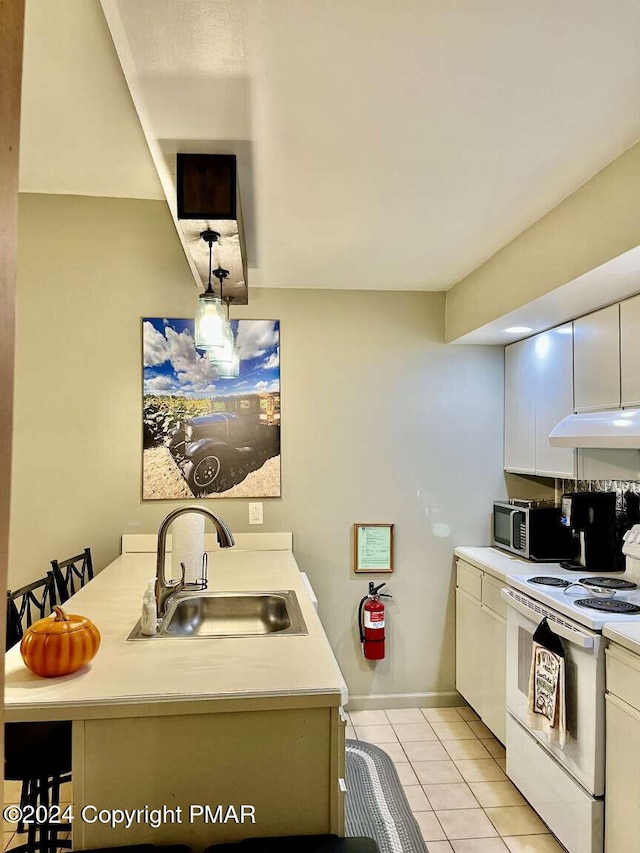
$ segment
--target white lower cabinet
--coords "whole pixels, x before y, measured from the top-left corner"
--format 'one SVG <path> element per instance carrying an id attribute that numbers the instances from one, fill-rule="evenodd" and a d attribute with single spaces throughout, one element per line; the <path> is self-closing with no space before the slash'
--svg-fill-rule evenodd
<path id="1" fill-rule="evenodd" d="M 615 645 L 611 645 L 607 651 L 606 740 L 605 843 L 605 853 L 640 853 L 640 774 L 637 770 L 640 766 L 640 658 Z"/>
<path id="2" fill-rule="evenodd" d="M 482 671 L 479 640 L 481 617 L 481 603 L 459 587 L 456 591 L 456 689 L 474 709 L 478 710 L 481 703 L 482 689 Z"/>
<path id="3" fill-rule="evenodd" d="M 506 736 L 506 631 L 505 606 L 500 596 L 501 583 L 490 575 L 458 559 L 457 566 L 456 610 L 456 688 L 499 740 L 504 743 Z"/>

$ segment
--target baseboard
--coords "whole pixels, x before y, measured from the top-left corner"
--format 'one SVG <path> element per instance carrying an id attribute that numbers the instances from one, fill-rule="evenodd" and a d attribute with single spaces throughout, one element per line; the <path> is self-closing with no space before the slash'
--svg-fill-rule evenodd
<path id="1" fill-rule="evenodd" d="M 459 693 L 455 691 L 402 694 L 386 694 L 350 695 L 348 703 L 346 707 L 347 711 L 368 710 L 380 710 L 402 708 L 459 707 L 468 705 Z"/>

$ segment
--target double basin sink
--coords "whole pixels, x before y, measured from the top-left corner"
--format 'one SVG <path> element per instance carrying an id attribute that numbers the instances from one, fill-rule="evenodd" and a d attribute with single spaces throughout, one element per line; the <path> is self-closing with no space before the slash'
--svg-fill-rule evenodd
<path id="1" fill-rule="evenodd" d="M 213 592 L 196 594 L 180 593 L 172 602 L 155 636 L 147 636 L 141 633 L 139 620 L 127 640 L 145 640 L 161 638 L 195 638 L 208 639 L 229 637 L 299 635 L 308 633 L 294 590 L 270 592 Z"/>

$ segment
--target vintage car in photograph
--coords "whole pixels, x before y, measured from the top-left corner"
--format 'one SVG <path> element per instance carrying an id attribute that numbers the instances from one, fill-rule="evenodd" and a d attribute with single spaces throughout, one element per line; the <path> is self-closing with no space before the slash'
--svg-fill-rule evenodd
<path id="1" fill-rule="evenodd" d="M 179 467 L 190 489 L 195 496 L 225 491 L 244 480 L 248 473 L 261 467 L 266 460 L 280 453 L 280 411 L 278 394 L 250 394 L 242 396 L 234 396 L 212 399 L 212 413 L 183 419 L 173 430 L 165 443 Z"/>

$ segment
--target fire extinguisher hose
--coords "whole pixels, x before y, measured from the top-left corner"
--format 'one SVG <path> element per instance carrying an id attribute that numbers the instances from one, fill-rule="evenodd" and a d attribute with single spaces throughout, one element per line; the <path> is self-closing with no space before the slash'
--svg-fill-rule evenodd
<path id="1" fill-rule="evenodd" d="M 369 596 L 367 595 L 362 598 L 359 604 L 358 617 L 359 629 L 360 641 L 363 645 L 365 640 L 364 634 L 363 625 L 363 607 Z"/>

